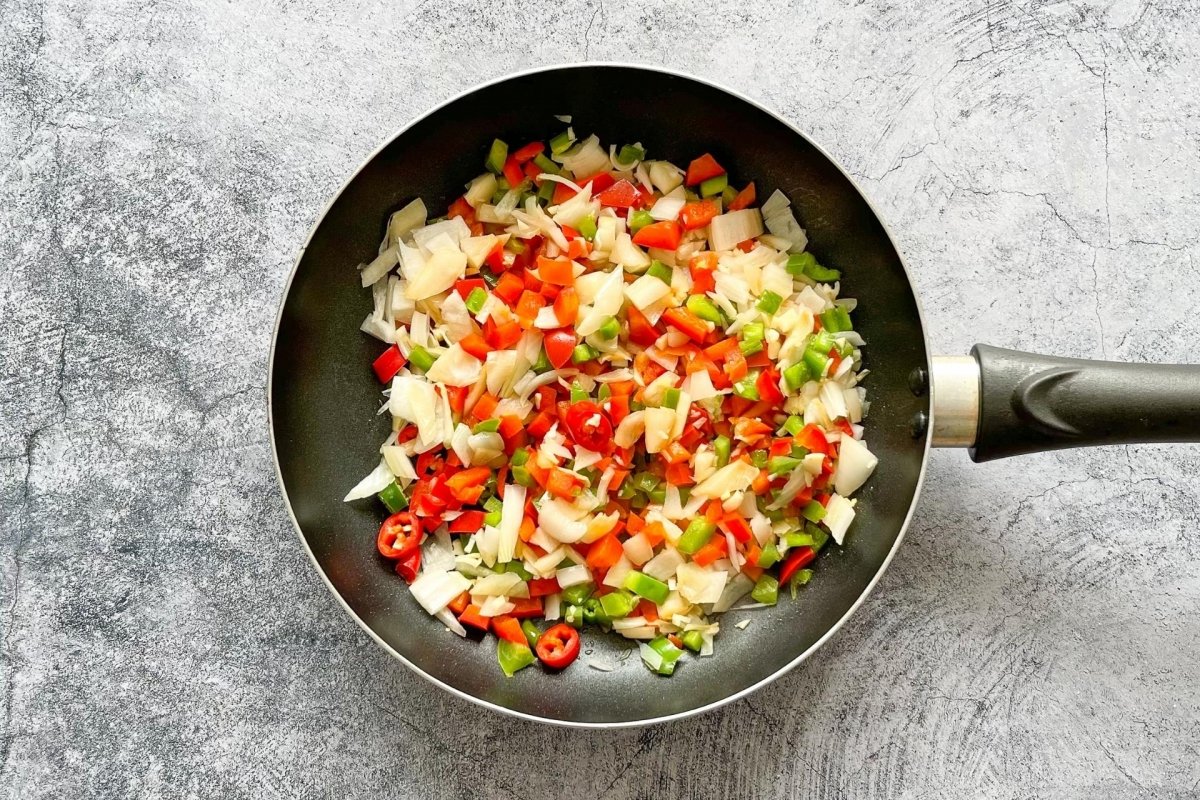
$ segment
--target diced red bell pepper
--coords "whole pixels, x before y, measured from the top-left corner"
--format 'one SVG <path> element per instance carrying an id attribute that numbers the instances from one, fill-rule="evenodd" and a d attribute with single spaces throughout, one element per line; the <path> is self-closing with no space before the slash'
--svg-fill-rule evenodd
<path id="1" fill-rule="evenodd" d="M 497 325 L 490 316 L 483 326 L 483 336 L 488 345 L 496 350 L 510 349 L 521 339 L 523 333 L 521 326 L 514 320 Z"/>
<path id="2" fill-rule="evenodd" d="M 644 226 L 633 237 L 633 242 L 640 246 L 656 248 L 673 251 L 678 248 L 682 237 L 682 230 L 679 224 L 673 221 L 667 220 Z"/>
<path id="3" fill-rule="evenodd" d="M 523 277 L 513 272 L 507 272 L 501 276 L 492 292 L 504 302 L 511 307 L 515 305 L 525 288 Z"/>
<path id="4" fill-rule="evenodd" d="M 479 397 L 474 406 L 471 413 L 473 418 L 478 421 L 482 421 L 491 418 L 498 406 L 498 398 L 486 392 Z"/>
<path id="5" fill-rule="evenodd" d="M 627 180 L 623 179 L 616 182 L 608 188 L 600 192 L 597 197 L 602 206 L 618 208 L 626 208 L 637 207 L 641 202 L 641 196 L 634 185 Z"/>
<path id="6" fill-rule="evenodd" d="M 492 618 L 492 629 L 499 638 L 516 644 L 522 644 L 528 646 L 528 642 L 515 616 L 509 615 L 504 615 Z"/>
<path id="7" fill-rule="evenodd" d="M 519 619 L 540 617 L 543 613 L 543 602 L 541 597 L 532 597 L 526 598 L 510 598 L 510 602 L 514 603 L 514 609 L 508 612 L 508 616 Z"/>
<path id="8" fill-rule="evenodd" d="M 716 161 L 711 154 L 705 153 L 690 163 L 685 178 L 686 185 L 691 186 L 699 184 L 708 179 L 724 174 L 725 170 Z"/>
<path id="9" fill-rule="evenodd" d="M 560 291 L 554 301 L 553 308 L 555 316 L 560 325 L 567 326 L 574 326 L 580 305 L 579 296 L 574 288 L 567 286 Z"/>
<path id="10" fill-rule="evenodd" d="M 658 339 L 660 334 L 650 322 L 648 318 L 633 306 L 629 304 L 627 312 L 630 339 L 635 343 L 645 347 L 653 345 Z"/>
<path id="11" fill-rule="evenodd" d="M 559 584 L 555 577 L 547 578 L 535 578 L 528 581 L 528 589 L 531 598 L 537 598 L 556 593 L 561 590 Z"/>
<path id="12" fill-rule="evenodd" d="M 535 291 L 525 290 L 520 297 L 514 311 L 524 327 L 531 327 L 540 309 L 545 306 L 546 302 L 545 298 Z"/>
<path id="13" fill-rule="evenodd" d="M 703 342 L 709 331 L 707 324 L 690 312 L 683 308 L 672 308 L 664 312 L 663 319 L 666 323 L 676 328 L 690 338 L 697 342 Z"/>
<path id="14" fill-rule="evenodd" d="M 796 434 L 795 439 L 797 444 L 811 452 L 815 452 L 829 454 L 829 444 L 822 430 L 814 424 L 808 424 L 803 427 L 800 432 Z"/>
<path id="15" fill-rule="evenodd" d="M 739 514 L 735 513 L 731 513 L 723 517 L 719 523 L 722 529 L 726 530 L 739 542 L 744 543 L 749 541 L 752 535 L 752 531 L 747 521 Z"/>
<path id="16" fill-rule="evenodd" d="M 684 230 L 693 230 L 701 228 L 709 224 L 714 217 L 718 215 L 719 209 L 716 203 L 711 200 L 706 199 L 686 204 L 680 212 L 679 221 L 682 225 Z"/>
<path id="17" fill-rule="evenodd" d="M 576 183 L 580 186 L 590 186 L 594 196 L 605 191 L 617 183 L 615 178 L 609 171 L 605 171 L 595 174 Z"/>
<path id="18" fill-rule="evenodd" d="M 565 258 L 552 259 L 540 256 L 537 259 L 537 269 L 542 281 L 560 286 L 572 286 L 575 282 L 573 262 Z"/>
<path id="19" fill-rule="evenodd" d="M 811 547 L 800 547 L 793 550 L 789 553 L 780 570 L 779 577 L 779 584 L 786 584 L 796 573 L 796 572 L 814 560 L 817 552 Z"/>
<path id="20" fill-rule="evenodd" d="M 506 161 L 503 167 L 503 175 L 511 187 L 517 187 L 526 179 L 521 165 L 514 156 L 510 156 Z"/>
<path id="21" fill-rule="evenodd" d="M 479 333 L 472 333 L 459 341 L 459 344 L 462 349 L 479 360 L 486 360 L 487 354 L 493 350 Z"/>
<path id="22" fill-rule="evenodd" d="M 464 196 L 459 196 L 449 207 L 447 215 L 448 218 L 461 217 L 469 225 L 475 222 L 475 214 L 473 209 Z"/>
<path id="23" fill-rule="evenodd" d="M 610 533 L 591 545 L 586 557 L 586 562 L 589 568 L 599 571 L 606 571 L 616 564 L 624 554 L 623 547 L 615 534 Z"/>
<path id="24" fill-rule="evenodd" d="M 449 522 L 448 527 L 450 533 L 473 533 L 481 530 L 484 524 L 485 512 L 478 510 L 468 510 L 463 512 L 460 516 Z"/>
<path id="25" fill-rule="evenodd" d="M 471 603 L 458 617 L 459 622 L 486 632 L 491 625 L 492 618 L 481 616 L 479 607 Z"/>
<path id="26" fill-rule="evenodd" d="M 502 242 L 498 242 L 485 258 L 484 263 L 491 271 L 498 274 L 504 272 L 508 265 L 505 263 L 505 250 Z"/>
<path id="27" fill-rule="evenodd" d="M 486 291 L 487 287 L 485 281 L 481 278 L 465 278 L 455 282 L 454 291 L 464 300 L 466 300 L 474 288 L 479 288 Z"/>
<path id="28" fill-rule="evenodd" d="M 756 191 L 754 182 L 752 180 L 746 187 L 737 194 L 735 198 L 728 206 L 728 211 L 742 210 L 754 204 L 756 200 Z"/>
<path id="29" fill-rule="evenodd" d="M 381 384 L 390 382 L 397 372 L 406 365 L 406 359 L 394 343 L 373 362 L 372 367 Z"/>
<path id="30" fill-rule="evenodd" d="M 452 411 L 456 417 L 461 418 L 465 407 L 465 402 L 469 391 L 469 387 L 457 387 L 445 386 L 448 401 Z"/>
<path id="31" fill-rule="evenodd" d="M 727 542 L 724 536 L 714 536 L 705 545 L 692 555 L 692 561 L 700 566 L 707 566 L 722 558 L 727 554 L 728 546 Z"/>
<path id="32" fill-rule="evenodd" d="M 446 485 L 454 499 L 464 504 L 473 504 L 479 500 L 485 485 L 491 474 L 491 470 L 485 467 L 476 467 L 463 470 L 446 479 Z"/>
<path id="33" fill-rule="evenodd" d="M 554 416 L 547 412 L 543 411 L 537 414 L 530 422 L 526 429 L 530 436 L 536 439 L 539 439 L 545 436 L 555 422 Z"/>
<path id="34" fill-rule="evenodd" d="M 572 473 L 559 468 L 553 468 L 546 485 L 547 492 L 561 498 L 568 500 L 574 500 L 579 494 L 583 487 L 583 480 Z"/>
<path id="35" fill-rule="evenodd" d="M 715 285 L 714 272 L 717 266 L 718 259 L 715 252 L 704 252 L 693 257 L 689 263 L 689 269 L 693 284 L 692 293 L 700 294 L 715 291 Z"/>
<path id="36" fill-rule="evenodd" d="M 782 404 L 786 398 L 778 386 L 779 374 L 774 367 L 769 367 L 761 371 L 756 382 L 756 386 L 761 400 L 774 406 Z"/>
<path id="37" fill-rule="evenodd" d="M 544 151 L 545 147 L 544 143 L 540 141 L 533 141 L 512 153 L 513 159 L 522 164 L 531 160 Z"/>

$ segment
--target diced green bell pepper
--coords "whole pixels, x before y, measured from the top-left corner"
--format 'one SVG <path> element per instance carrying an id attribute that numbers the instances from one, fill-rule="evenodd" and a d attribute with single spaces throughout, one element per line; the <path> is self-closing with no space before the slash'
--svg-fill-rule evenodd
<path id="1" fill-rule="evenodd" d="M 650 502 L 661 505 L 661 504 L 665 503 L 665 486 L 661 484 L 646 495 Z"/>
<path id="2" fill-rule="evenodd" d="M 497 654 L 499 665 L 506 676 L 511 677 L 518 671 L 533 664 L 535 659 L 532 649 L 524 643 L 516 643 L 501 639 L 497 644 Z"/>
<path id="3" fill-rule="evenodd" d="M 579 226 L 579 232 L 589 242 L 594 240 L 598 229 L 596 219 L 594 215 L 590 214 L 580 221 Z"/>
<path id="4" fill-rule="evenodd" d="M 760 576 L 751 592 L 751 596 L 756 602 L 763 603 L 767 605 L 775 605 L 778 600 L 778 594 L 779 584 L 777 579 L 773 576 L 764 574 Z"/>
<path id="5" fill-rule="evenodd" d="M 654 259 L 646 272 L 646 274 L 657 278 L 669 285 L 671 284 L 673 275 L 673 269 L 659 261 Z"/>
<path id="6" fill-rule="evenodd" d="M 801 388 L 809 379 L 809 375 L 808 368 L 804 361 L 800 361 L 786 368 L 783 372 L 785 383 L 790 389 L 795 390 Z M 798 432 L 803 426 L 803 421 L 800 420 L 800 427 L 794 432 Z M 799 417 L 790 417 L 789 422 L 793 419 L 800 419 Z"/>
<path id="7" fill-rule="evenodd" d="M 718 435 L 714 441 L 714 449 L 718 468 L 725 466 L 729 463 L 731 449 L 731 441 L 729 437 L 724 435 Z"/>
<path id="8" fill-rule="evenodd" d="M 823 377 L 829 362 L 828 356 L 821 352 L 810 347 L 804 351 L 803 362 L 809 373 L 815 378 Z"/>
<path id="9" fill-rule="evenodd" d="M 393 482 L 378 493 L 378 497 L 390 513 L 394 514 L 408 507 L 408 499 L 403 490 L 397 483 Z"/>
<path id="10" fill-rule="evenodd" d="M 684 652 L 669 641 L 665 636 L 659 636 L 649 642 L 648 646 L 658 654 L 661 658 L 660 666 L 654 671 L 661 675 L 672 675 L 675 669 L 676 664 Z"/>
<path id="11" fill-rule="evenodd" d="M 419 345 L 414 345 L 409 356 L 409 363 L 426 373 L 432 367 L 437 359 L 423 347 Z"/>
<path id="12" fill-rule="evenodd" d="M 634 598 L 630 593 L 619 590 L 604 595 L 599 600 L 600 606 L 608 620 L 620 619 L 628 616 L 635 606 Z"/>
<path id="13" fill-rule="evenodd" d="M 781 554 L 773 541 L 760 551 L 761 552 L 757 561 L 757 566 L 765 569 L 771 567 L 781 559 Z"/>
<path id="14" fill-rule="evenodd" d="M 486 168 L 491 172 L 498 175 L 502 173 L 504 165 L 508 156 L 508 148 L 506 143 L 496 138 L 491 145 L 485 164 Z"/>
<path id="15" fill-rule="evenodd" d="M 789 581 L 789 587 L 792 599 L 795 600 L 799 587 L 808 583 L 811 579 L 814 573 L 812 569 L 805 568 L 798 571 Z"/>
<path id="16" fill-rule="evenodd" d="M 477 286 L 468 294 L 465 304 L 468 310 L 474 315 L 479 313 L 486 302 L 488 294 L 484 289 Z"/>
<path id="17" fill-rule="evenodd" d="M 759 469 L 763 469 L 767 468 L 769 460 L 769 453 L 765 450 L 753 450 L 750 455 L 752 464 Z"/>
<path id="18" fill-rule="evenodd" d="M 596 332 L 601 338 L 607 341 L 615 339 L 620 335 L 620 322 L 614 317 L 608 317 L 600 326 Z"/>
<path id="19" fill-rule="evenodd" d="M 717 324 L 723 324 L 725 320 L 723 315 L 718 307 L 705 295 L 692 294 L 686 299 L 686 309 L 699 318 Z"/>
<path id="20" fill-rule="evenodd" d="M 534 164 L 544 173 L 560 175 L 562 171 L 559 166 L 543 153 L 539 153 L 533 160 Z"/>
<path id="21" fill-rule="evenodd" d="M 795 458 L 787 456 L 777 456 L 769 458 L 768 468 L 770 475 L 774 477 L 791 473 L 802 465 L 802 459 Z"/>
<path id="22" fill-rule="evenodd" d="M 472 433 L 477 433 L 498 432 L 500 424 L 500 419 L 492 418 L 480 422 L 475 425 L 472 430 Z"/>
<path id="23" fill-rule="evenodd" d="M 643 209 L 639 209 L 631 214 L 629 218 L 629 228 L 632 233 L 636 233 L 642 228 L 654 223 L 654 219 L 649 212 Z"/>
<path id="24" fill-rule="evenodd" d="M 638 595 L 656 604 L 660 604 L 666 601 L 669 593 L 668 584 L 636 570 L 628 573 L 623 583 L 624 588 L 628 589 Z"/>
<path id="25" fill-rule="evenodd" d="M 784 422 L 783 431 L 788 434 L 794 436 L 800 432 L 803 428 L 804 424 L 803 418 L 796 415 L 792 415 Z"/>
<path id="26" fill-rule="evenodd" d="M 701 182 L 699 189 L 701 197 L 711 197 L 715 195 L 721 194 L 728 185 L 728 174 L 722 174 Z"/>
<path id="27" fill-rule="evenodd" d="M 572 383 L 570 390 L 570 402 L 575 403 L 587 400 L 589 399 L 589 394 L 577 383 Z"/>
<path id="28" fill-rule="evenodd" d="M 757 304 L 757 309 L 768 314 L 774 314 L 779 308 L 783 299 L 778 293 L 770 290 L 765 290 L 761 296 Z"/>
<path id="29" fill-rule="evenodd" d="M 645 153 L 643 149 L 634 145 L 624 145 L 618 152 L 618 156 L 617 160 L 623 165 L 630 165 L 634 162 L 639 162 L 644 159 Z"/>
<path id="30" fill-rule="evenodd" d="M 695 653 L 699 653 L 703 646 L 703 634 L 697 630 L 683 632 L 680 638 L 685 648 Z"/>
<path id="31" fill-rule="evenodd" d="M 595 358 L 598 354 L 595 350 L 585 343 L 580 342 L 573 350 L 571 359 L 573 364 L 583 364 Z"/>
<path id="32" fill-rule="evenodd" d="M 676 546 L 680 552 L 690 555 L 700 550 L 714 535 L 716 527 L 713 522 L 703 517 L 698 517 L 691 521 L 680 537 Z"/>
<path id="33" fill-rule="evenodd" d="M 537 373 L 541 374 L 553 369 L 553 365 L 549 360 L 548 354 L 543 349 L 539 351 L 538 357 L 532 368 Z"/>
<path id="34" fill-rule="evenodd" d="M 757 388 L 755 379 L 751 377 L 747 377 L 737 382 L 733 386 L 733 390 L 734 394 L 747 400 L 754 401 L 760 400 L 760 395 Z"/>
<path id="35" fill-rule="evenodd" d="M 814 537 L 805 532 L 795 532 L 786 534 L 784 538 L 789 548 L 796 547 L 810 547 L 814 545 Z"/>
<path id="36" fill-rule="evenodd" d="M 548 180 L 543 182 L 537 191 L 538 200 L 545 204 L 549 204 L 553 199 L 556 183 Z"/>
<path id="37" fill-rule="evenodd" d="M 677 388 L 672 387 L 665 390 L 663 397 L 663 407 L 674 409 L 677 408 L 681 395 L 681 391 Z"/>
<path id="38" fill-rule="evenodd" d="M 813 500 L 808 503 L 801 511 L 802 516 L 813 522 L 817 522 L 824 518 L 825 514 L 825 508 L 820 502 Z"/>
<path id="39" fill-rule="evenodd" d="M 549 143 L 552 154 L 557 155 L 562 153 L 569 149 L 576 139 L 569 130 L 550 138 Z"/>

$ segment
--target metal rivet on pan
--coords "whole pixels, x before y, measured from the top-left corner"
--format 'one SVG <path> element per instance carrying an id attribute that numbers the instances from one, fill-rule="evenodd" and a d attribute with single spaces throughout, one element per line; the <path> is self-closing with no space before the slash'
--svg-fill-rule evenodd
<path id="1" fill-rule="evenodd" d="M 929 418 L 925 412 L 916 412 L 911 419 L 911 427 L 913 438 L 920 438 L 924 436 L 927 430 Z"/>
<path id="2" fill-rule="evenodd" d="M 918 367 L 911 371 L 908 378 L 909 387 L 913 394 L 917 396 L 922 396 L 927 392 L 929 383 L 927 370 L 923 367 Z"/>

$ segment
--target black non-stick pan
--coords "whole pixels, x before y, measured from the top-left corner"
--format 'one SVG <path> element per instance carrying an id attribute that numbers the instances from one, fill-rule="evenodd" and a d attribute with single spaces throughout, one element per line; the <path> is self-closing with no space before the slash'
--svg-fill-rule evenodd
<path id="1" fill-rule="evenodd" d="M 418 673 L 461 696 L 503 712 L 555 723 L 596 726 L 645 724 L 697 713 L 747 694 L 797 665 L 838 629 L 878 580 L 899 544 L 916 502 L 930 446 L 966 446 L 977 461 L 1039 450 L 1110 443 L 1200 440 L 1200 367 L 1109 364 L 1030 355 L 980 345 L 967 357 L 931 358 L 918 302 L 897 249 L 869 202 L 831 158 L 790 124 L 745 98 L 696 79 L 646 68 L 586 65 L 528 72 L 491 83 L 456 98 L 409 125 L 367 160 L 326 209 L 295 265 L 279 314 L 270 367 L 270 425 L 281 487 L 305 546 L 330 588 L 369 635 Z M 725 615 L 715 657 L 689 661 L 668 679 L 641 666 L 634 643 L 596 632 L 585 635 L 585 660 L 617 665 L 610 673 L 578 663 L 558 675 L 529 669 L 508 680 L 497 668 L 493 642 L 460 639 L 423 612 L 373 546 L 382 511 L 376 502 L 343 503 L 341 498 L 378 460 L 378 443 L 388 434 L 388 418 L 377 414 L 380 388 L 368 366 L 379 346 L 357 328 L 372 306 L 354 267 L 374 256 L 389 214 L 418 195 L 432 208 L 444 208 L 476 173 L 493 137 L 515 142 L 545 138 L 559 131 L 558 114 L 571 114 L 575 131 L 609 142 L 641 141 L 652 155 L 681 162 L 708 150 L 740 180 L 755 179 L 762 197 L 779 188 L 790 198 L 820 262 L 842 268 L 844 296 L 859 298 L 855 327 L 864 336 L 870 405 L 866 437 L 880 461 L 873 477 L 859 494 L 858 517 L 844 546 L 827 548 L 801 598 L 768 608 Z M 753 623 L 742 631 L 732 625 L 747 615 Z"/>

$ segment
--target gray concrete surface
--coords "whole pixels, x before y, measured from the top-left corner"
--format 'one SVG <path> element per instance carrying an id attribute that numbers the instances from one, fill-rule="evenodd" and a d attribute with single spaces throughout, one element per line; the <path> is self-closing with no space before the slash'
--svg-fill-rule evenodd
<path id="1" fill-rule="evenodd" d="M 730 84 L 801 124 L 850 168 L 885 213 L 914 272 L 938 351 L 962 353 L 976 340 L 1085 357 L 1194 361 L 1200 333 L 1197 210 L 1200 181 L 1200 8 L 1190 2 L 708 2 L 422 2 L 0 0 L 0 796 L 7 798 L 142 797 L 561 797 L 1068 798 L 1195 797 L 1200 789 L 1200 543 L 1196 481 L 1200 447 L 1131 447 L 1047 455 L 976 466 L 961 452 L 937 452 L 909 539 L 882 584 L 844 631 L 809 663 L 754 698 L 683 723 L 637 731 L 565 732 L 496 716 L 437 691 L 387 657 L 336 607 L 302 553 L 277 493 L 267 442 L 263 391 L 271 322 L 293 255 L 325 201 L 367 152 L 404 121 L 476 82 L 520 67 L 585 58 L 664 63 Z"/>

